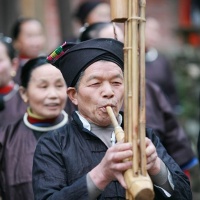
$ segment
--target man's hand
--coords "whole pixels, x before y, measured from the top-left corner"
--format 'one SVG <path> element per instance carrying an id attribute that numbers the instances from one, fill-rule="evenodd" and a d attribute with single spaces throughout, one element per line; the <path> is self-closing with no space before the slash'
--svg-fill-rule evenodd
<path id="1" fill-rule="evenodd" d="M 113 180 L 118 180 L 122 186 L 126 189 L 127 187 L 124 178 L 123 174 L 126 170 L 131 168 L 132 166 L 132 161 L 124 161 L 127 159 L 133 157 L 132 146 L 130 143 L 117 143 L 117 144 L 109 148 L 101 162 L 93 169 L 89 172 L 89 175 L 92 180 L 97 187 L 102 190 L 103 189 Z M 159 173 L 160 171 L 160 158 L 158 157 L 156 149 L 154 145 L 150 139 L 146 137 L 145 140 L 146 146 L 147 168 L 149 175 L 155 175 Z"/>
<path id="2" fill-rule="evenodd" d="M 155 175 L 159 173 L 160 171 L 160 159 L 157 154 L 156 148 L 150 139 L 146 137 L 145 140 L 146 145 L 146 149 L 147 165 L 147 170 L 150 176 L 151 175 Z"/>
<path id="3" fill-rule="evenodd" d="M 112 180 L 116 180 L 117 179 L 124 188 L 126 188 L 126 184 L 123 175 L 124 171 L 132 167 L 132 161 L 128 161 L 122 162 L 126 159 L 129 158 L 133 155 L 132 150 L 132 145 L 129 143 L 117 143 L 117 144 L 109 148 L 101 162 L 95 168 L 89 172 L 89 174 L 95 185 L 100 189 L 104 189 Z"/>

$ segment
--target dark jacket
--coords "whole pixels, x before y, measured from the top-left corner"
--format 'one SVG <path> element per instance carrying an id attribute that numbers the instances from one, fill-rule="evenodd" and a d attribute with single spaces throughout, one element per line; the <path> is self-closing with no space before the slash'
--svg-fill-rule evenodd
<path id="1" fill-rule="evenodd" d="M 44 137 L 42 136 L 37 145 L 34 157 L 33 172 L 33 187 L 35 198 L 35 200 L 63 200 L 67 199 L 74 200 L 84 200 L 88 199 L 88 196 L 86 180 L 86 174 L 99 163 L 104 156 L 107 150 L 106 145 L 97 137 L 91 132 L 84 128 L 76 113 L 74 113 L 73 116 L 74 121 L 62 128 L 45 135 Z M 159 157 L 163 160 L 171 173 L 175 187 L 174 191 L 171 198 L 167 198 L 161 189 L 154 187 L 157 200 L 162 200 L 166 199 L 171 200 L 191 200 L 192 198 L 189 181 L 179 167 L 169 155 L 159 141 L 158 137 L 154 135 L 151 129 L 147 129 L 147 135 L 153 142 L 157 149 Z M 125 199 L 125 191 L 121 186 L 118 181 L 112 181 L 104 190 L 101 195 L 97 198 L 98 200 L 109 199 Z"/>
<path id="2" fill-rule="evenodd" d="M 147 127 L 150 127 L 155 130 L 156 135 L 157 135 L 169 154 L 179 165 L 179 166 L 184 168 L 185 166 L 196 159 L 196 162 L 193 164 L 197 163 L 197 159 L 191 147 L 190 141 L 185 132 L 179 123 L 175 116 L 172 108 L 165 96 L 159 87 L 155 84 L 147 80 L 146 83 L 146 123 Z"/>
<path id="3" fill-rule="evenodd" d="M 0 182 L 2 190 L 2 194 L 3 200 L 33 200 L 32 179 L 32 170 L 33 156 L 35 149 L 37 141 L 31 129 L 27 128 L 23 122 L 23 118 L 15 123 L 8 126 L 4 129 L 0 129 Z"/>
<path id="4" fill-rule="evenodd" d="M 24 124 L 23 117 L 16 122 L 5 127 L 0 127 L 0 188 L 1 186 L 3 200 L 33 200 L 34 198 L 32 186 L 32 173 L 33 157 L 37 142 L 40 136 L 45 134 L 45 131 L 36 131 L 29 128 Z M 61 121 L 63 118 L 61 114 L 54 123 L 54 125 Z"/>

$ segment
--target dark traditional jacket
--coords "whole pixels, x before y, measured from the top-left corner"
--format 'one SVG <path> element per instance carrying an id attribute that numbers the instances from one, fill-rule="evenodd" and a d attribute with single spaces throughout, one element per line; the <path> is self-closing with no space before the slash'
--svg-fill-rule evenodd
<path id="1" fill-rule="evenodd" d="M 16 123 L 7 127 L 6 129 L 0 130 L 0 183 L 2 190 L 2 194 L 3 200 L 33 200 L 32 181 L 32 168 L 33 156 L 35 149 L 37 141 L 34 135 L 32 130 L 25 126 L 22 119 Z"/>
<path id="2" fill-rule="evenodd" d="M 146 81 L 146 123 L 147 127 L 150 127 L 154 129 L 156 134 L 159 138 L 165 148 L 172 158 L 183 168 L 188 164 L 191 163 L 197 164 L 197 159 L 191 147 L 191 144 L 185 132 L 179 123 L 175 116 L 172 108 L 165 96 L 159 87 L 150 81 Z M 194 165 L 190 164 L 190 168 Z M 196 163 L 195 161 L 196 158 Z"/>
<path id="3" fill-rule="evenodd" d="M 45 134 L 45 131 L 36 131 L 29 128 L 25 125 L 23 118 L 10 125 L 2 128 L 0 128 L 0 180 L 1 194 L 4 200 L 33 200 L 34 198 L 32 186 L 32 173 L 33 157 L 37 142 L 40 136 Z M 54 125 L 61 121 L 63 116 L 60 115 Z"/>
<path id="4" fill-rule="evenodd" d="M 74 200 L 88 200 L 88 195 L 86 179 L 86 174 L 100 162 L 104 156 L 107 150 L 107 146 L 96 136 L 91 132 L 84 128 L 82 123 L 76 113 L 74 113 L 72 122 L 56 131 L 51 132 L 41 137 L 35 150 L 33 169 L 33 187 L 35 198 L 35 200 L 63 200 L 67 199 Z M 169 156 L 157 137 L 151 129 L 147 129 L 147 135 L 153 142 L 156 147 L 159 156 L 163 161 L 165 163 L 171 174 L 175 188 L 171 197 L 167 198 L 161 189 L 154 187 L 156 197 L 154 198 L 157 200 L 191 200 L 192 196 L 189 182 L 187 178 L 173 159 Z M 121 186 L 118 181 L 112 181 L 104 190 L 98 198 L 98 200 L 109 199 L 117 200 L 121 199 L 125 199 L 125 191 Z"/>

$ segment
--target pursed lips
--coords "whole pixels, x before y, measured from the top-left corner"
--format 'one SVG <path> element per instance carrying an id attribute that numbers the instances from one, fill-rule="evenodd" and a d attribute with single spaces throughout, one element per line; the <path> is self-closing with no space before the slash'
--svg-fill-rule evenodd
<path id="1" fill-rule="evenodd" d="M 106 104 L 108 105 L 105 105 L 101 107 L 100 108 L 101 111 L 107 113 L 107 111 L 106 107 L 109 106 L 112 108 L 116 107 L 115 106 L 111 104 Z"/>

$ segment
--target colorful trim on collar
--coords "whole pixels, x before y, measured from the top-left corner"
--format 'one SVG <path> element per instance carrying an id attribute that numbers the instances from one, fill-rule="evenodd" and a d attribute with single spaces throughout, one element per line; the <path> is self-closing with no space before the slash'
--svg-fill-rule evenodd
<path id="1" fill-rule="evenodd" d="M 55 121 L 56 121 L 57 117 L 50 119 L 43 118 L 33 113 L 32 112 L 29 106 L 27 109 L 28 119 L 27 117 L 28 122 L 36 126 L 43 127 L 51 126 Z"/>
<path id="2" fill-rule="evenodd" d="M 31 124 L 28 120 L 28 113 L 25 113 L 24 116 L 23 120 L 26 126 L 31 129 L 36 131 L 45 132 L 51 131 L 62 127 L 63 126 L 68 122 L 68 116 L 67 114 L 63 109 L 61 113 L 63 116 L 63 117 L 62 121 L 55 125 L 53 125 L 49 126 L 49 123 L 46 127 L 42 127 L 38 124 Z"/>

